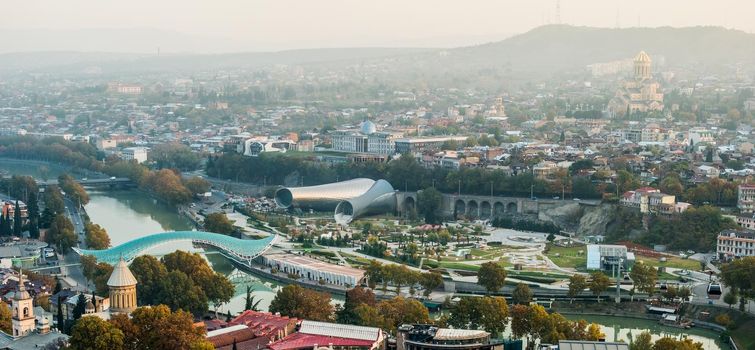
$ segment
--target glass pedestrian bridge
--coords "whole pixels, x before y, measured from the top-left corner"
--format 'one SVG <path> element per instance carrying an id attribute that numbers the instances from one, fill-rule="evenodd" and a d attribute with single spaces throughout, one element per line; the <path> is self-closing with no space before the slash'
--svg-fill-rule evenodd
<path id="1" fill-rule="evenodd" d="M 201 231 L 174 231 L 154 234 L 138 238 L 108 249 L 100 250 L 92 250 L 73 248 L 74 251 L 80 255 L 93 255 L 97 261 L 115 265 L 121 257 L 128 262 L 132 261 L 136 257 L 155 247 L 177 241 L 186 241 L 215 247 L 220 250 L 222 254 L 241 263 L 251 264 L 252 260 L 259 256 L 272 246 L 277 236 L 273 234 L 263 239 L 252 240 L 240 239 L 221 234 Z"/>

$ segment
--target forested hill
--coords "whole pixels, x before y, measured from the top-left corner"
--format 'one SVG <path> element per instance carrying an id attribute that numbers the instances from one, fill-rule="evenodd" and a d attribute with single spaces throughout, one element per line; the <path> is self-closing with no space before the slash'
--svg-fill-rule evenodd
<path id="1" fill-rule="evenodd" d="M 96 64 L 103 72 L 188 70 L 241 67 L 258 67 L 276 64 L 301 65 L 330 64 L 329 68 L 342 69 L 349 67 L 348 62 L 367 65 L 379 63 L 381 77 L 387 81 L 423 82 L 429 84 L 462 86 L 466 84 L 484 85 L 488 83 L 494 84 L 508 79 L 531 80 L 546 78 L 559 73 L 585 69 L 588 64 L 632 58 L 642 49 L 655 58 L 664 57 L 668 67 L 692 67 L 703 72 L 714 72 L 737 65 L 750 70 L 755 60 L 755 34 L 718 27 L 656 28 L 633 28 L 619 29 L 547 25 L 501 41 L 475 46 L 443 49 L 383 48 L 351 48 L 298 50 L 250 53 L 162 55 L 83 53 L 72 52 L 4 54 L 0 56 L 0 72 L 39 70 L 74 73 Z"/>
<path id="2" fill-rule="evenodd" d="M 525 33 L 502 41 L 471 47 L 450 50 L 448 55 L 441 59 L 445 64 L 484 67 L 505 66 L 512 71 L 538 71 L 544 73 L 552 73 L 565 70 L 580 69 L 591 63 L 611 61 L 634 57 L 639 51 L 644 50 L 651 55 L 664 56 L 668 64 L 676 66 L 720 66 L 739 63 L 755 62 L 755 34 L 718 27 L 654 28 L 635 28 L 617 29 L 550 25 L 537 28 Z"/>

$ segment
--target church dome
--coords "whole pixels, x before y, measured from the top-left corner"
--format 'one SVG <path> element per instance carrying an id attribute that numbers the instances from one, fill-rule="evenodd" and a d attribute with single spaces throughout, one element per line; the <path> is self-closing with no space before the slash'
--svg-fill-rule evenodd
<path id="1" fill-rule="evenodd" d="M 376 125 L 372 122 L 368 120 L 367 120 L 361 124 L 361 133 L 367 135 L 371 134 L 377 131 Z"/>
<path id="2" fill-rule="evenodd" d="M 634 61 L 637 62 L 652 62 L 651 58 L 650 57 L 645 51 L 641 51 L 635 58 Z"/>
<path id="3" fill-rule="evenodd" d="M 134 286 L 138 283 L 136 279 L 128 267 L 125 261 L 121 258 L 114 268 L 113 272 L 107 282 L 108 287 L 123 287 Z"/>

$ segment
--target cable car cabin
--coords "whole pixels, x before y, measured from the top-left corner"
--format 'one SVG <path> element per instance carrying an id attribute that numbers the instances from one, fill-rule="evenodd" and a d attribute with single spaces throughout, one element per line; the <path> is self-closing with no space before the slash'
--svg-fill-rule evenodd
<path id="1" fill-rule="evenodd" d="M 718 299 L 721 297 L 722 293 L 722 288 L 720 284 L 718 283 L 709 283 L 707 291 L 708 298 L 711 299 Z"/>

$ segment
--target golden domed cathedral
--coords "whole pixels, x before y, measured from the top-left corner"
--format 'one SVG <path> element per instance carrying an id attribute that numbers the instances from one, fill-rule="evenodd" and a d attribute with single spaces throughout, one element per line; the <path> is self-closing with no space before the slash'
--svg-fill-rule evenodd
<path id="1" fill-rule="evenodd" d="M 628 112 L 630 113 L 635 112 L 662 111 L 664 107 L 663 100 L 664 96 L 660 89 L 660 85 L 652 76 L 652 61 L 649 55 L 642 50 L 634 59 L 634 67 L 632 79 L 628 79 L 623 82 L 621 87 L 609 103 L 609 109 L 616 115 L 623 115 Z"/>

